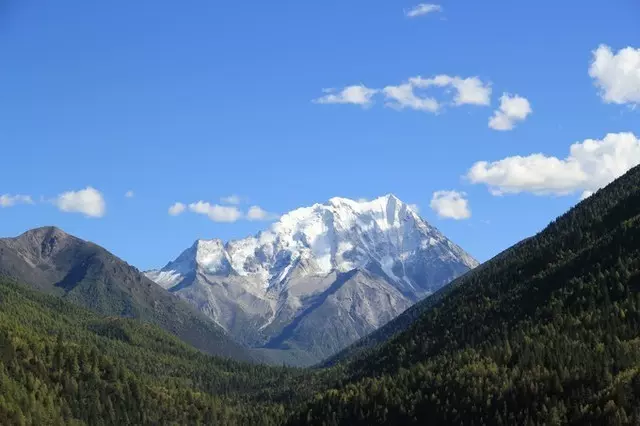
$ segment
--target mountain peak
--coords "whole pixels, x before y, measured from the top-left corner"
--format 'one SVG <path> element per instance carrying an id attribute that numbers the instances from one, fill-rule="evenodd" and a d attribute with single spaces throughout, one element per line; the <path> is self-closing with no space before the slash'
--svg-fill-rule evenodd
<path id="1" fill-rule="evenodd" d="M 390 193 L 372 200 L 354 200 L 335 196 L 326 203 L 299 208 L 283 215 L 280 220 L 255 236 L 229 242 L 225 244 L 219 239 L 197 240 L 191 248 L 184 251 L 175 261 L 171 262 L 160 271 L 152 272 L 154 281 L 162 281 L 163 286 L 173 285 L 183 277 L 198 273 L 219 276 L 243 276 L 256 281 L 265 291 L 275 285 L 286 281 L 298 269 L 303 268 L 305 273 L 316 276 L 337 272 L 344 272 L 376 264 L 403 289 L 421 295 L 426 291 L 431 291 L 430 285 L 411 283 L 419 278 L 407 278 L 406 259 L 421 255 L 422 250 L 431 250 L 431 256 L 458 261 L 470 268 L 475 266 L 475 261 L 454 244 L 449 242 L 441 233 L 419 217 L 408 205 Z"/>
<path id="2" fill-rule="evenodd" d="M 66 237 L 71 236 L 65 232 L 61 229 L 55 226 L 44 226 L 29 230 L 23 233 L 20 237 L 25 236 L 36 238 Z"/>
<path id="3" fill-rule="evenodd" d="M 54 226 L 47 226 L 36 228 L 25 232 L 19 236 L 13 239 L 16 244 L 22 247 L 22 249 L 27 251 L 38 257 L 48 257 L 53 255 L 68 246 L 83 241 L 75 237 Z"/>
<path id="4" fill-rule="evenodd" d="M 387 194 L 370 200 L 365 198 L 357 199 L 353 199 L 342 197 L 334 197 L 328 200 L 328 204 L 335 205 L 343 204 L 356 205 L 364 206 L 370 204 L 383 204 L 385 205 L 391 202 L 393 203 L 404 204 L 401 200 L 392 193 Z"/>
<path id="5" fill-rule="evenodd" d="M 194 245 L 195 247 L 195 262 L 198 267 L 211 274 L 221 274 L 225 275 L 230 274 L 232 270 L 230 261 L 225 249 L 225 245 L 221 239 L 212 239 L 208 240 L 202 239 L 198 239 Z"/>
<path id="6" fill-rule="evenodd" d="M 192 303 L 228 331 L 248 344 L 266 345 L 271 348 L 290 344 L 297 347 L 311 347 L 314 354 L 329 354 L 391 319 L 416 301 L 438 289 L 477 264 L 469 255 L 422 219 L 407 205 L 391 193 L 371 200 L 354 200 L 338 197 L 284 214 L 280 219 L 258 234 L 223 244 L 222 240 L 199 240 L 176 259 L 160 270 L 147 272 L 148 277 Z M 346 332 L 319 335 L 315 321 L 329 322 L 332 331 L 344 327 Z M 314 342 L 331 341 L 321 347 Z"/>

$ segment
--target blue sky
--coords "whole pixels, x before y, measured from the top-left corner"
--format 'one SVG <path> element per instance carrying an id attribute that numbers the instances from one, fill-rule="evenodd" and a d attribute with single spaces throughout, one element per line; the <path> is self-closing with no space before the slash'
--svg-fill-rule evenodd
<path id="1" fill-rule="evenodd" d="M 247 209 L 254 205 L 269 213 L 280 213 L 335 197 L 370 198 L 389 193 L 420 207 L 420 214 L 481 261 L 536 232 L 590 192 L 640 161 L 640 25 L 640 3 L 631 0 L 597 1 L 476 2 L 449 0 L 433 4 L 430 13 L 413 15 L 420 1 L 334 1 L 230 2 L 6 0 L 0 4 L 0 207 L 0 236 L 13 236 L 35 226 L 54 225 L 100 244 L 142 269 L 163 265 L 198 238 L 238 239 L 268 226 L 268 220 L 246 220 Z M 173 217 L 167 211 L 175 202 L 196 203 L 191 210 L 211 213 L 212 218 L 236 219 L 232 210 L 211 207 L 232 194 L 241 196 L 240 215 L 234 222 L 218 222 L 189 210 Z M 488 125 L 505 94 L 526 99 L 527 105 L 506 102 L 496 130 Z"/>

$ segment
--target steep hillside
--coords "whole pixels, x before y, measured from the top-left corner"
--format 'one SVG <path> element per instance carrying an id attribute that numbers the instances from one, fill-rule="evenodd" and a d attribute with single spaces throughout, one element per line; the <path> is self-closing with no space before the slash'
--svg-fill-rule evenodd
<path id="1" fill-rule="evenodd" d="M 136 269 L 99 246 L 72 236 L 55 227 L 45 227 L 29 231 L 15 238 L 0 239 L 0 277 L 4 276 L 29 285 L 38 290 L 57 295 L 100 314 L 136 318 L 156 324 L 196 347 L 209 353 L 245 360 L 253 359 L 254 355 L 228 337 L 220 327 L 183 301 L 162 289 Z"/>
<path id="2" fill-rule="evenodd" d="M 640 169 L 636 168 L 572 209 L 534 237 L 524 241 L 459 279 L 451 290 L 425 310 L 408 328 L 368 354 L 338 367 L 344 371 L 345 380 L 336 383 L 336 388 L 322 393 L 298 413 L 292 424 L 423 424 L 426 420 L 438 424 L 635 424 L 640 421 L 640 242 Z"/>

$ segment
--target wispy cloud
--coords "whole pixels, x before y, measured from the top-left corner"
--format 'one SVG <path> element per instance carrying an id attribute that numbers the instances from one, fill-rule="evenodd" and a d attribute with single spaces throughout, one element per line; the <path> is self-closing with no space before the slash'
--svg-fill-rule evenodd
<path id="1" fill-rule="evenodd" d="M 394 109 L 401 110 L 406 108 L 416 110 L 428 112 L 436 112 L 440 108 L 440 104 L 435 98 L 428 96 L 422 96 L 415 94 L 414 87 L 411 83 L 405 83 L 395 86 L 386 86 L 383 90 L 387 100 L 385 105 Z"/>
<path id="2" fill-rule="evenodd" d="M 442 11 L 442 7 L 440 5 L 434 4 L 421 3 L 406 11 L 404 15 L 410 18 L 413 18 L 426 15 L 433 13 L 440 12 Z"/>
<path id="3" fill-rule="evenodd" d="M 479 77 L 470 77 L 466 78 L 441 74 L 430 78 L 424 78 L 420 76 L 412 77 L 406 81 L 396 85 L 388 85 L 381 89 L 372 89 L 362 85 L 358 86 L 348 86 L 336 93 L 331 93 L 313 101 L 321 104 L 348 103 L 366 106 L 373 105 L 375 97 L 379 95 L 385 97 L 385 106 L 398 110 L 409 109 L 433 113 L 438 112 L 444 105 L 458 106 L 467 105 L 490 106 L 492 89 L 490 83 L 484 82 Z M 444 88 L 453 93 L 453 97 L 449 99 L 441 96 L 437 98 L 435 93 L 428 93 L 429 89 Z"/>
<path id="4" fill-rule="evenodd" d="M 242 216 L 242 214 L 238 208 L 234 206 L 224 206 L 201 201 L 189 204 L 188 208 L 191 212 L 208 216 L 213 222 L 226 222 L 231 223 L 239 220 Z"/>
<path id="5" fill-rule="evenodd" d="M 245 215 L 236 205 L 221 205 L 200 200 L 187 205 L 181 202 L 177 202 L 170 206 L 168 210 L 169 215 L 174 216 L 180 215 L 187 211 L 193 213 L 207 216 L 211 220 L 215 222 L 228 223 L 236 222 L 240 220 L 259 221 L 268 221 L 277 219 L 279 215 L 270 212 L 256 205 L 250 206 Z"/>
<path id="6" fill-rule="evenodd" d="M 265 221 L 277 219 L 280 216 L 276 214 L 268 212 L 259 206 L 254 205 L 249 208 L 246 215 L 246 218 L 251 221 Z"/>
<path id="7" fill-rule="evenodd" d="M 18 204 L 34 204 L 32 197 L 28 195 L 20 195 L 18 194 L 14 195 L 8 194 L 0 195 L 0 208 L 12 207 Z"/>
<path id="8" fill-rule="evenodd" d="M 240 204 L 242 202 L 242 198 L 238 195 L 233 194 L 228 196 L 220 198 L 221 203 L 228 204 L 236 205 Z"/>
<path id="9" fill-rule="evenodd" d="M 325 95 L 312 101 L 319 104 L 352 104 L 366 107 L 372 104 L 372 98 L 379 90 L 369 88 L 361 84 L 357 85 L 347 86 L 340 90 L 332 89 L 324 89 Z"/>
<path id="10" fill-rule="evenodd" d="M 176 202 L 169 207 L 168 211 L 169 215 L 173 216 L 177 216 L 183 213 L 186 209 L 186 205 L 180 202 Z"/>

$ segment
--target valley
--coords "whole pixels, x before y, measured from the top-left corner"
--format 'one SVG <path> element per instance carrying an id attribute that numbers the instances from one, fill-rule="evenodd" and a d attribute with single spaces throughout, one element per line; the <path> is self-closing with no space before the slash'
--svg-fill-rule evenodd
<path id="1" fill-rule="evenodd" d="M 226 424 L 421 424 L 425 417 L 441 423 L 471 423 L 566 424 L 635 423 L 640 417 L 636 404 L 640 367 L 637 337 L 640 333 L 640 293 L 635 280 L 640 272 L 638 237 L 640 208 L 640 168 L 636 168 L 567 212 L 534 237 L 525 240 L 454 281 L 431 298 L 425 299 L 372 335 L 369 341 L 343 353 L 325 369 L 298 369 L 242 363 L 202 354 L 154 325 L 131 319 L 100 316 L 59 298 L 4 279 L 0 286 L 0 339 L 2 343 L 0 416 L 8 423 L 36 423 L 45 418 L 91 422 L 106 418 L 108 423 L 128 424 L 222 422 Z M 39 396 L 30 399 L 23 396 L 34 392 Z"/>

